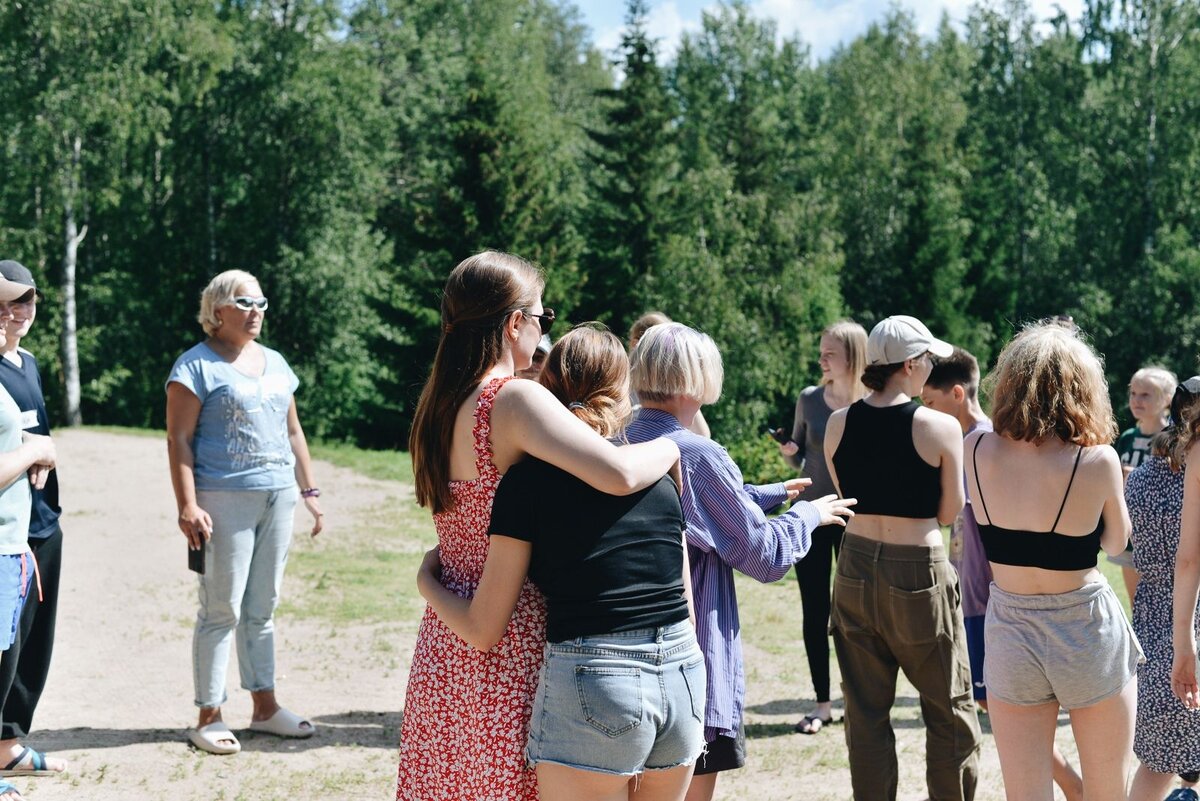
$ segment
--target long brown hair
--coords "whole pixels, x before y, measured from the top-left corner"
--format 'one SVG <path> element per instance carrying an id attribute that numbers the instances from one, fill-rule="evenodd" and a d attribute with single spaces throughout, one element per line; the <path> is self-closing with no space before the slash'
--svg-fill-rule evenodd
<path id="1" fill-rule="evenodd" d="M 1186 462 L 1188 452 L 1200 439 L 1200 395 L 1189 395 L 1179 398 L 1180 388 L 1176 395 L 1177 400 L 1172 406 L 1172 417 L 1178 409 L 1179 419 L 1157 436 L 1154 440 L 1155 444 L 1165 434 L 1167 438 L 1163 448 L 1173 470 L 1178 471 L 1183 469 Z"/>
<path id="2" fill-rule="evenodd" d="M 572 329 L 555 344 L 547 358 L 539 380 L 551 393 L 577 417 L 605 437 L 615 436 L 624 428 L 632 412 L 629 396 L 629 360 L 619 339 L 600 323 L 584 323 Z"/>
<path id="3" fill-rule="evenodd" d="M 453 509 L 453 498 L 449 485 L 451 445 L 456 415 L 461 406 L 476 389 L 483 376 L 501 359 L 504 351 L 504 324 L 513 311 L 529 309 L 542 293 L 544 279 L 539 270 L 519 257 L 494 251 L 485 251 L 463 260 L 451 273 L 445 287 L 441 304 L 441 333 L 432 368 L 418 401 L 409 440 L 417 502 L 423 506 L 431 506 L 434 514 Z"/>

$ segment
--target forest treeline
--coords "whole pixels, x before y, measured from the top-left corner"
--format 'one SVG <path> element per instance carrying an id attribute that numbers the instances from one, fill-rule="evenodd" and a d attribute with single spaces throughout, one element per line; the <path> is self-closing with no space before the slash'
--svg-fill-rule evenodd
<path id="1" fill-rule="evenodd" d="M 453 264 L 483 247 L 510 250 L 539 264 L 548 275 L 545 302 L 567 320 L 603 319 L 621 334 L 641 311 L 656 307 L 713 335 L 726 357 L 726 395 L 705 415 L 751 476 L 779 470 L 762 424 L 788 425 L 796 392 L 816 377 L 816 336 L 825 324 L 848 315 L 868 326 L 889 313 L 910 313 L 988 362 L 1023 321 L 1070 313 L 1104 354 L 1118 407 L 1130 372 L 1147 361 L 1195 373 L 1200 311 L 1200 6 L 1198 0 L 1089 0 L 1082 19 L 1036 19 L 1019 0 L 977 6 L 960 26 L 944 22 L 932 39 L 919 37 L 913 14 L 898 8 L 822 60 L 735 1 L 721 6 L 664 61 L 646 32 L 644 1 L 629 4 L 630 26 L 613 61 L 596 50 L 576 8 L 548 0 L 59 0 L 0 3 L 0 256 L 31 267 L 46 289 L 30 344 L 41 360 L 52 405 L 65 420 L 76 405 L 87 422 L 161 426 L 164 379 L 175 356 L 202 335 L 195 321 L 198 293 L 213 273 L 236 266 L 258 274 L 271 301 L 265 339 L 288 356 L 302 380 L 301 415 L 310 434 L 378 447 L 400 446 L 436 345 L 439 289 Z"/>

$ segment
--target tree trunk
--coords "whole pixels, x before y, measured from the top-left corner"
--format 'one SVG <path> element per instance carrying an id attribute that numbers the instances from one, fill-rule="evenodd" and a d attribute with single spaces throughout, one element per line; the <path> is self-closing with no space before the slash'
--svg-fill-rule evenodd
<path id="1" fill-rule="evenodd" d="M 80 407 L 80 376 L 77 345 L 76 286 L 76 271 L 78 247 L 86 235 L 88 227 L 78 230 L 75 214 L 75 203 L 78 198 L 81 139 L 77 135 L 73 140 L 71 158 L 64 180 L 63 192 L 64 212 L 64 251 L 62 277 L 63 323 L 61 342 L 65 390 L 64 397 L 64 415 L 67 426 L 79 426 L 82 422 Z"/>

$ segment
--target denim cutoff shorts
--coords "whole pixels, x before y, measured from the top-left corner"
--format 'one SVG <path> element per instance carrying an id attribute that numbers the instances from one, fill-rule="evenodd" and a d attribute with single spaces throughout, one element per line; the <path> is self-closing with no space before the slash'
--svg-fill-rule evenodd
<path id="1" fill-rule="evenodd" d="M 1009 593 L 992 584 L 985 625 L 986 653 L 984 671 L 988 695 L 1014 705 L 1035 705 L 1056 701 L 1067 710 L 1091 706 L 1119 693 L 1136 675 L 1137 666 L 1145 656 L 1116 596 L 1107 581 L 1097 581 L 1067 593 L 1030 595 Z"/>
<path id="2" fill-rule="evenodd" d="M 666 769 L 694 763 L 705 748 L 703 721 L 706 693 L 706 672 L 691 622 L 686 620 L 663 627 L 583 637 L 547 645 L 535 698 L 526 753 L 529 764 L 544 762 L 603 773 L 632 776 L 647 770 Z"/>

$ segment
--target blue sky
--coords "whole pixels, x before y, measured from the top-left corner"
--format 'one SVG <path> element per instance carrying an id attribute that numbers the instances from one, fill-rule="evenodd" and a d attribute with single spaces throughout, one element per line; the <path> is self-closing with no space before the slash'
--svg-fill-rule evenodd
<path id="1" fill-rule="evenodd" d="M 880 19 L 889 8 L 890 0 L 750 0 L 749 5 L 757 16 L 776 20 L 782 35 L 798 34 L 811 47 L 815 58 L 824 58 L 839 44 L 850 40 L 864 31 L 870 22 Z M 671 56 L 682 33 L 699 29 L 703 9 L 716 6 L 715 0 L 650 0 L 649 32 L 659 39 L 664 55 Z M 607 53 L 619 44 L 623 23 L 625 7 L 623 0 L 574 0 L 592 29 L 594 43 Z M 935 31 L 944 10 L 954 21 L 963 22 L 974 0 L 904 0 L 901 5 L 914 10 L 920 32 L 928 36 Z M 1031 6 L 1038 19 L 1049 18 L 1060 5 L 1072 19 L 1077 19 L 1082 8 L 1082 0 L 1031 0 Z"/>

